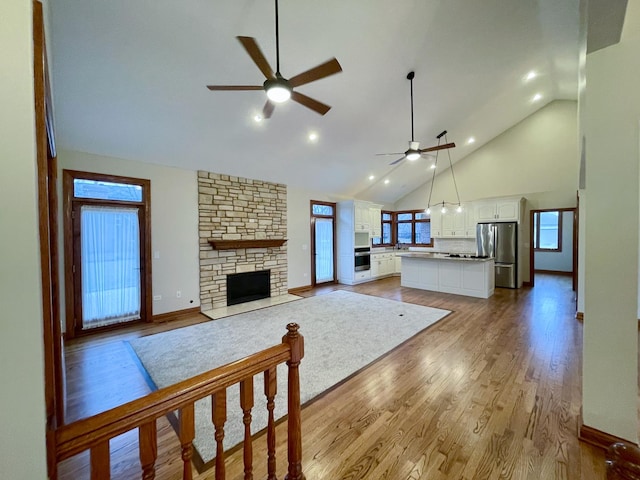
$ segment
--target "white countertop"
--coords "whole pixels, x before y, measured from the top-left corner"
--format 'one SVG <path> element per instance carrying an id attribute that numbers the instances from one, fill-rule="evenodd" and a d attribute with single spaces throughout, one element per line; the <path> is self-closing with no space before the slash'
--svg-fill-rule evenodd
<path id="1" fill-rule="evenodd" d="M 397 253 L 397 255 L 403 257 L 420 259 L 433 260 L 461 261 L 468 262 L 484 262 L 493 261 L 493 258 L 482 258 L 458 257 L 450 257 L 443 253 L 419 252 L 404 252 L 400 253 Z"/>

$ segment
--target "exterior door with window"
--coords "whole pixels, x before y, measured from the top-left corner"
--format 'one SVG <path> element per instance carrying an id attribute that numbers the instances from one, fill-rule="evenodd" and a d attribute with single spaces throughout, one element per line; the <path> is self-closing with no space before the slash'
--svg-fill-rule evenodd
<path id="1" fill-rule="evenodd" d="M 335 217 L 336 205 L 335 203 L 311 201 L 311 230 L 312 246 L 311 250 L 312 256 L 312 285 L 331 282 L 335 282 L 336 278 L 335 271 L 336 262 L 335 261 Z"/>
<path id="2" fill-rule="evenodd" d="M 150 291 L 149 220 L 149 181 L 143 180 L 69 171 L 64 170 L 65 210 L 70 212 L 70 218 L 65 218 L 65 231 L 72 235 L 65 235 L 67 300 L 67 337 L 70 331 L 76 334 L 137 320 L 147 320 L 150 313 L 148 295 Z"/>

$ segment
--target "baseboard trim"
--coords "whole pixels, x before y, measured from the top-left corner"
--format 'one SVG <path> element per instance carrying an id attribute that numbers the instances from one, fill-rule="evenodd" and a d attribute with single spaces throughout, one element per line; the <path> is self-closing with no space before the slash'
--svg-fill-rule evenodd
<path id="1" fill-rule="evenodd" d="M 186 309 L 154 315 L 152 317 L 152 323 L 161 323 L 179 319 L 189 315 L 200 313 L 201 310 L 199 306 Z"/>
<path id="2" fill-rule="evenodd" d="M 532 287 L 532 282 L 528 281 L 523 281 L 523 287 Z"/>
<path id="3" fill-rule="evenodd" d="M 582 312 L 576 312 L 575 317 L 577 320 L 582 322 L 584 319 L 584 313 Z"/>
<path id="4" fill-rule="evenodd" d="M 313 286 L 309 285 L 304 285 L 306 286 L 297 287 L 290 289 L 288 289 L 288 293 L 293 295 L 311 290 Z"/>
<path id="5" fill-rule="evenodd" d="M 580 415 L 579 422 L 579 432 L 578 436 L 579 440 L 605 450 L 611 445 L 615 443 L 622 442 L 628 444 L 634 444 L 634 442 L 615 436 L 586 425 L 582 424 L 582 415 Z"/>

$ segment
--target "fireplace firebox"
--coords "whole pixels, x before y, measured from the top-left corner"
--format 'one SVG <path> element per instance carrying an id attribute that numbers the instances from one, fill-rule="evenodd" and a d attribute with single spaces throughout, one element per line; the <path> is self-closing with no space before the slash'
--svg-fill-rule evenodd
<path id="1" fill-rule="evenodd" d="M 271 297 L 270 286 L 270 270 L 261 270 L 263 271 L 247 272 L 227 275 L 227 305 L 229 306 Z"/>

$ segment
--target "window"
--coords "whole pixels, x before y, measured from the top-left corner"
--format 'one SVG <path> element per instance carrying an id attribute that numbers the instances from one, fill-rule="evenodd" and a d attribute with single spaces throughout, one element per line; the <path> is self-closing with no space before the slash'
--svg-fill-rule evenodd
<path id="1" fill-rule="evenodd" d="M 396 242 L 405 246 L 433 246 L 430 234 L 430 221 L 427 214 L 422 210 L 406 211 L 396 212 Z"/>
<path id="2" fill-rule="evenodd" d="M 562 211 L 554 210 L 548 211 L 538 211 L 534 212 L 533 228 L 534 232 L 534 250 L 541 251 L 556 251 L 560 252 L 562 249 L 561 239 L 562 241 Z"/>
<path id="3" fill-rule="evenodd" d="M 374 237 L 371 243 L 375 246 L 390 246 L 394 245 L 393 236 L 393 212 L 389 211 L 381 211 L 381 237 Z"/>

